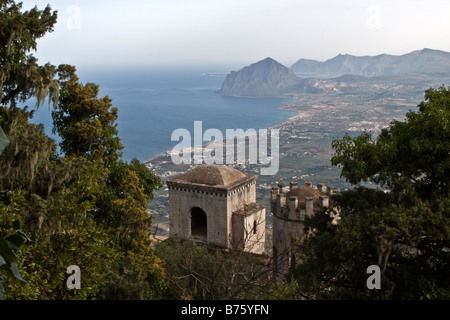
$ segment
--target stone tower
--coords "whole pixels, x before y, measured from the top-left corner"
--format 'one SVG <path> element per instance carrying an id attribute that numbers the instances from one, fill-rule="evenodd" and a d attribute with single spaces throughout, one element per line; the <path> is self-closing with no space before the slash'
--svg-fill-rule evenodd
<path id="1" fill-rule="evenodd" d="M 256 203 L 256 185 L 257 175 L 247 175 L 231 167 L 223 165 L 200 165 L 186 173 L 166 181 L 169 191 L 170 235 L 177 235 L 187 240 L 192 239 L 211 246 L 229 249 L 235 249 L 260 254 L 264 253 L 266 221 L 265 223 L 265 207 Z"/>
<path id="2" fill-rule="evenodd" d="M 292 247 L 294 241 L 303 241 L 305 236 L 304 231 L 304 221 L 306 216 L 312 216 L 315 211 L 323 207 L 327 207 L 331 205 L 329 196 L 337 192 L 337 188 L 328 188 L 323 184 L 318 184 L 317 188 L 313 188 L 311 182 L 306 182 L 304 186 L 298 187 L 298 183 L 291 182 L 289 188 L 281 184 L 272 188 L 271 195 L 271 211 L 273 215 L 273 264 L 276 272 L 285 273 L 291 268 L 295 268 L 296 262 L 295 252 Z"/>

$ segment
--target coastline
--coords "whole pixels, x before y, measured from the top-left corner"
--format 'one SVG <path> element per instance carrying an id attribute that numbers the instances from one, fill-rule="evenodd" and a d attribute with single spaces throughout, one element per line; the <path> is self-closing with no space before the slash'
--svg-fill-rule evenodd
<path id="1" fill-rule="evenodd" d="M 278 107 L 279 110 L 284 110 L 299 113 L 295 115 L 290 117 L 284 121 L 265 128 L 260 128 L 269 130 L 272 129 L 276 129 L 284 124 L 290 123 L 295 121 L 302 117 L 300 111 L 293 109 L 291 104 L 295 104 L 295 102 L 285 102 L 283 105 Z M 141 162 L 146 165 L 147 165 L 161 158 L 164 158 L 170 156 L 172 150 L 168 150 L 158 154 L 152 158 L 151 158 Z M 215 140 L 202 144 L 202 148 L 204 148 L 211 144 L 215 142 Z M 194 152 L 193 148 L 191 148 L 191 152 Z M 225 137 L 222 141 L 226 141 Z M 283 97 L 281 98 L 285 98 L 287 97 Z"/>
<path id="2" fill-rule="evenodd" d="M 294 122 L 302 118 L 302 112 L 294 108 L 297 106 L 299 102 L 298 98 L 297 97 L 293 98 L 296 99 L 298 100 L 296 102 L 284 103 L 286 104 L 282 107 L 280 107 L 280 109 L 297 113 L 296 115 L 292 116 L 287 120 L 271 127 L 269 128 L 276 128 L 281 125 L 289 123 Z"/>
<path id="3" fill-rule="evenodd" d="M 408 82 L 398 83 L 363 83 L 349 91 L 335 90 L 326 87 L 322 92 L 300 94 L 291 96 L 291 101 L 282 103 L 277 108 L 297 113 L 282 121 L 265 129 L 279 129 L 279 171 L 273 175 L 259 175 L 259 165 L 233 165 L 239 170 L 247 174 L 258 174 L 257 193 L 258 201 L 270 207 L 270 190 L 274 185 L 296 182 L 300 185 L 310 181 L 314 185 L 321 183 L 343 190 L 354 187 L 341 177 L 341 168 L 331 165 L 331 159 L 335 152 L 332 147 L 333 139 L 342 139 L 347 133 L 354 137 L 364 132 L 368 132 L 375 136 L 394 120 L 402 121 L 407 113 L 419 103 L 423 97 L 424 83 Z M 172 163 L 168 150 L 146 161 L 152 171 L 160 177 L 162 181 L 173 176 L 183 173 L 193 167 L 193 164 L 176 166 Z M 163 186 L 156 194 L 150 206 L 156 225 L 167 226 L 168 216 L 168 189 Z"/>

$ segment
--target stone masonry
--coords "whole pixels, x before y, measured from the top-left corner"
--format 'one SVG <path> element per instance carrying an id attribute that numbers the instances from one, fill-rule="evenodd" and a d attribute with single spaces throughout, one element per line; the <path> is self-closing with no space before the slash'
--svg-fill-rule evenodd
<path id="1" fill-rule="evenodd" d="M 191 239 L 212 246 L 227 249 L 236 249 L 259 254 L 264 252 L 266 222 L 266 207 L 256 203 L 256 185 L 257 175 L 247 175 L 231 167 L 223 165 L 200 165 L 184 174 L 166 181 L 169 191 L 170 236 L 177 235 L 186 240 Z"/>
<path id="2" fill-rule="evenodd" d="M 315 211 L 325 207 L 331 207 L 330 196 L 338 192 L 337 188 L 329 188 L 324 184 L 318 184 L 316 189 L 313 187 L 311 182 L 306 182 L 304 186 L 299 187 L 297 183 L 291 182 L 289 188 L 282 184 L 272 188 L 271 195 L 271 211 L 273 215 L 273 264 L 276 273 L 286 273 L 291 268 L 295 268 L 297 260 L 293 246 L 294 241 L 302 242 L 305 238 L 304 227 L 304 221 L 306 216 L 311 217 Z M 336 216 L 333 223 L 337 222 L 338 216 Z"/>

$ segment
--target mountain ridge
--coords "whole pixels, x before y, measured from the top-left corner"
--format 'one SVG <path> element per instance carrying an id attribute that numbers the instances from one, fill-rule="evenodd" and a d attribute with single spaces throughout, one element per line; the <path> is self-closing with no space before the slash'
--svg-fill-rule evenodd
<path id="1" fill-rule="evenodd" d="M 269 57 L 245 67 L 237 71 L 230 71 L 217 94 L 239 97 L 277 97 L 292 96 L 304 93 L 321 93 L 330 91 L 341 92 L 349 92 L 356 89 L 360 85 L 378 82 L 385 82 L 389 79 L 398 81 L 400 79 L 414 81 L 427 81 L 441 79 L 450 80 L 450 52 L 425 48 L 400 55 L 381 54 L 376 56 L 355 56 L 347 54 L 340 54 L 323 62 L 309 59 L 300 59 L 289 68 Z"/>
<path id="2" fill-rule="evenodd" d="M 401 55 L 382 54 L 374 56 L 356 56 L 348 54 L 340 54 L 323 62 L 309 59 L 300 59 L 289 68 L 299 77 L 324 78 L 333 78 L 348 74 L 370 77 L 383 76 L 427 75 L 448 76 L 450 72 L 450 52 L 439 50 L 425 48 L 421 50 L 417 50 Z"/>
<path id="3" fill-rule="evenodd" d="M 243 68 L 238 71 L 232 71 L 227 76 L 220 90 L 216 92 L 218 94 L 245 97 L 266 97 L 281 96 L 298 86 L 303 81 L 298 77 L 288 68 L 270 57 L 264 59 Z"/>

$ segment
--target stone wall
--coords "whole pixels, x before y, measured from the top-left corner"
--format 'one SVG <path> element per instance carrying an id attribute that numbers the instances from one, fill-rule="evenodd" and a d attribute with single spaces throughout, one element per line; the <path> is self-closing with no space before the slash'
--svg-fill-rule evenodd
<path id="1" fill-rule="evenodd" d="M 233 213 L 232 220 L 232 231 L 233 229 L 232 244 L 233 248 L 262 255 L 265 249 L 265 240 L 266 218 L 266 210 L 264 206 L 253 203 L 238 211 Z"/>
<path id="2" fill-rule="evenodd" d="M 207 219 L 207 238 L 205 242 L 209 245 L 232 249 L 236 246 L 245 251 L 260 253 L 264 252 L 265 234 L 265 207 L 256 204 L 256 177 L 250 177 L 245 181 L 228 188 L 174 182 L 168 181 L 169 195 L 169 205 L 170 235 L 178 235 L 187 240 L 192 238 L 191 229 L 191 208 L 198 207 L 205 212 Z M 255 221 L 257 225 L 256 234 L 252 234 Z M 245 206 L 251 206 L 251 212 L 247 211 Z M 237 240 L 246 239 L 241 243 Z"/>
<path id="3" fill-rule="evenodd" d="M 293 245 L 294 240 L 300 243 L 305 239 L 304 228 L 304 221 L 307 216 L 312 216 L 315 211 L 331 205 L 329 197 L 339 191 L 335 188 L 329 188 L 324 184 L 318 184 L 315 189 L 310 182 L 306 182 L 303 187 L 298 187 L 298 183 L 292 182 L 289 187 L 281 184 L 272 188 L 271 195 L 271 211 L 273 215 L 273 256 L 275 269 L 279 272 L 283 273 L 287 272 L 290 268 L 294 268 L 296 264 L 295 249 Z"/>
<path id="4" fill-rule="evenodd" d="M 226 193 L 213 192 L 199 188 L 185 187 L 187 188 L 173 187 L 169 187 L 169 208 L 170 230 L 170 235 L 178 235 L 187 240 L 191 238 L 191 215 L 190 210 L 194 207 L 199 207 L 206 213 L 207 219 L 207 244 L 229 248 L 229 238 L 231 222 L 228 215 L 228 204 L 229 200 Z"/>

